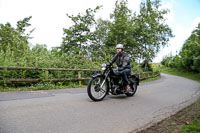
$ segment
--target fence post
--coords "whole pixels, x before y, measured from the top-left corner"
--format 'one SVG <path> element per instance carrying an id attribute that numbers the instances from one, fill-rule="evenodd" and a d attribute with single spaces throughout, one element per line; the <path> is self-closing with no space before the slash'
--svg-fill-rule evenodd
<path id="1" fill-rule="evenodd" d="M 141 71 L 140 73 L 140 77 L 143 78 L 144 77 Z"/>
<path id="2" fill-rule="evenodd" d="M 78 79 L 82 79 L 81 78 L 81 71 L 78 71 Z M 79 86 L 83 85 L 82 84 L 82 81 L 80 80 L 79 81 Z"/>
<path id="3" fill-rule="evenodd" d="M 49 71 L 47 70 L 45 70 L 45 78 L 46 82 L 48 79 Z"/>
<path id="4" fill-rule="evenodd" d="M 7 67 L 6 66 L 3 70 L 3 86 L 7 86 L 7 79 L 5 78 L 6 76 L 7 71 L 8 71 Z"/>

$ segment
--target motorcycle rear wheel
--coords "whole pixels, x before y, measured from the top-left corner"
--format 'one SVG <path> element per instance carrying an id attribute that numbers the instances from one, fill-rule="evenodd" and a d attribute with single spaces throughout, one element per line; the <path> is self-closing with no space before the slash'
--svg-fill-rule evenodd
<path id="1" fill-rule="evenodd" d="M 127 93 L 126 92 L 126 96 L 130 97 L 134 96 L 137 90 L 137 83 L 135 82 L 133 83 L 131 83 L 130 88 L 131 86 L 131 91 Z"/>
<path id="2" fill-rule="evenodd" d="M 98 77 L 93 78 L 89 81 L 88 85 L 87 90 L 88 95 L 90 98 L 91 99 L 94 101 L 99 101 L 103 100 L 108 93 L 108 84 L 107 79 L 105 82 L 102 88 L 101 89 L 102 82 L 103 84 L 104 78 L 100 76 Z"/>

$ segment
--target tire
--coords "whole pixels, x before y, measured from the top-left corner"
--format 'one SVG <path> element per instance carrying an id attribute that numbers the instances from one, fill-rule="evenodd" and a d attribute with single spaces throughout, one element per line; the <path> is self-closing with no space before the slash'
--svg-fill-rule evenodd
<path id="1" fill-rule="evenodd" d="M 126 93 L 125 92 L 126 96 L 130 97 L 134 96 L 137 90 L 137 83 L 135 82 L 133 83 L 131 83 L 130 88 L 131 86 L 131 91 L 128 93 Z"/>
<path id="2" fill-rule="evenodd" d="M 97 76 L 97 77 L 91 79 L 88 84 L 87 91 L 88 95 L 90 98 L 91 99 L 94 101 L 99 101 L 103 100 L 108 93 L 109 89 L 108 88 L 108 83 L 107 79 L 102 88 L 100 88 L 100 86 L 102 83 L 104 79 L 105 78 L 101 76 Z M 98 95 L 100 96 L 95 96 L 95 93 Z M 98 84 L 96 83 L 101 82 Z M 101 95 L 99 94 L 102 93 Z"/>

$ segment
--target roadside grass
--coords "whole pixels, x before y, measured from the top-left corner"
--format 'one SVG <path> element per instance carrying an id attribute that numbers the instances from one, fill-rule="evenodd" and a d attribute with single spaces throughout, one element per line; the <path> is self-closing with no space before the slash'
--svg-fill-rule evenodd
<path id="1" fill-rule="evenodd" d="M 4 87 L 0 86 L 0 92 L 16 91 L 32 91 L 45 90 L 60 89 L 71 88 L 75 88 L 86 87 L 86 85 L 79 85 L 75 83 L 71 83 L 67 85 L 65 85 L 61 84 L 57 85 L 53 83 L 40 83 L 26 87 Z"/>
<path id="2" fill-rule="evenodd" d="M 195 73 L 187 72 L 183 72 L 171 69 L 166 70 L 165 68 L 165 70 L 161 70 L 162 74 L 163 73 L 174 75 L 183 77 L 194 80 L 200 82 L 200 73 Z"/>
<path id="3" fill-rule="evenodd" d="M 188 110 L 187 112 L 193 113 L 194 117 L 193 115 L 193 118 L 189 119 L 191 120 L 190 124 L 187 124 L 183 125 L 182 130 L 181 128 L 180 133 L 200 133 L 200 99 L 191 106 L 195 106 L 192 108 L 195 108 L 195 110 Z M 187 117 L 188 116 L 184 117 L 187 118 Z"/>
<path id="4" fill-rule="evenodd" d="M 0 92 L 18 91 L 32 91 L 45 90 L 58 89 L 73 88 L 78 88 L 82 87 L 86 88 L 88 86 L 86 85 L 80 85 L 73 83 L 68 84 L 70 85 L 56 85 L 52 83 L 39 83 L 31 86 L 25 87 L 4 87 L 0 86 Z M 147 80 L 143 80 L 140 82 L 147 82 L 157 80 L 161 77 L 159 75 L 158 77 L 146 79 Z"/>
<path id="5" fill-rule="evenodd" d="M 143 82 L 148 82 L 160 79 L 161 77 L 162 76 L 158 76 L 156 77 L 147 79 L 140 81 Z"/>
<path id="6" fill-rule="evenodd" d="M 196 110 L 195 114 L 196 112 L 196 116 L 198 116 L 195 120 L 194 118 L 189 120 L 191 120 L 191 123 L 189 125 L 185 124 L 182 125 L 184 126 L 180 129 L 180 133 L 200 133 L 200 109 L 199 105 L 200 107 L 200 100 L 198 100 L 193 106 L 199 107 L 199 109 L 197 110 Z M 163 73 L 179 76 L 194 80 L 200 82 L 200 73 L 183 72 L 181 72 L 176 70 L 170 69 L 166 70 L 162 70 L 162 74 Z M 185 110 L 188 112 L 194 112 L 191 110 Z M 187 116 L 184 117 L 187 119 Z"/>
<path id="7" fill-rule="evenodd" d="M 200 120 L 196 121 L 193 121 L 191 125 L 186 125 L 182 128 L 181 133 L 200 133 Z"/>
<path id="8" fill-rule="evenodd" d="M 159 122 L 152 126 L 148 128 L 138 132 L 139 133 L 170 133 L 200 133 L 200 99 L 193 104 L 180 111 L 174 115 Z M 156 70 L 160 70 L 162 73 L 174 75 L 183 77 L 200 82 L 200 73 L 193 73 L 189 72 L 179 71 L 175 69 L 170 69 L 165 67 L 159 63 L 157 63 L 152 65 L 152 67 Z"/>
<path id="9" fill-rule="evenodd" d="M 136 132 L 139 133 L 200 133 L 199 127 L 200 121 L 200 98 L 198 101 L 182 110 L 181 110 L 175 114 L 159 122 L 148 128 L 141 131 Z M 131 133 L 133 133 L 132 131 Z"/>
<path id="10" fill-rule="evenodd" d="M 4 87 L 0 86 L 0 92 L 18 91 L 32 91 L 45 90 L 58 89 L 73 88 L 78 88 L 82 87 L 86 88 L 88 86 L 86 85 L 81 85 L 70 83 L 72 84 L 66 85 L 57 85 L 50 83 L 38 83 L 38 84 L 26 87 Z M 147 82 L 156 80 L 160 79 L 160 76 L 158 76 L 158 77 L 146 79 L 147 80 L 143 80 L 140 82 Z"/>

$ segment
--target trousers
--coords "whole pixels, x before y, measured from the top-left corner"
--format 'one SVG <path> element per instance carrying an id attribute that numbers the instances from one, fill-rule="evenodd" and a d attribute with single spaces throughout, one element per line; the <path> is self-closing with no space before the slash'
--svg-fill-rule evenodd
<path id="1" fill-rule="evenodd" d="M 126 85 L 130 84 L 129 83 L 127 74 L 128 75 L 130 75 L 131 70 L 129 69 L 125 69 L 121 71 L 119 71 L 120 77 L 121 75 L 123 80 L 125 84 Z"/>

